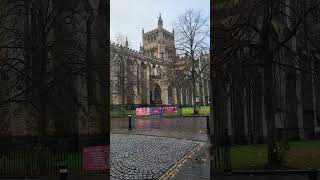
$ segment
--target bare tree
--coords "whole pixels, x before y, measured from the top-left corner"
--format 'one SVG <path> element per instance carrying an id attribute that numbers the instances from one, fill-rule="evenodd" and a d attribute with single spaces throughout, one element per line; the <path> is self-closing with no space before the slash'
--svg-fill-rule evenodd
<path id="1" fill-rule="evenodd" d="M 196 69 L 199 63 L 199 59 L 203 51 L 208 51 L 208 46 L 206 41 L 209 36 L 209 31 L 208 20 L 201 13 L 201 11 L 197 11 L 190 9 L 180 16 L 175 26 L 176 33 L 175 42 L 178 54 L 182 55 L 181 56 L 184 61 L 183 65 L 182 73 L 190 83 L 192 87 L 192 94 L 193 102 L 196 102 L 196 98 L 198 94 L 196 88 L 196 84 L 200 77 L 200 75 L 203 71 L 203 69 Z M 206 66 L 200 66 L 203 68 L 207 68 Z"/>

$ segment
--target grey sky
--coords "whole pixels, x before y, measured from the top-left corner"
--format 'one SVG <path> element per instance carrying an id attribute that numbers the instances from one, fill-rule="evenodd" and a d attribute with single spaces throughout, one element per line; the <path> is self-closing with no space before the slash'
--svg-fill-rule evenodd
<path id="1" fill-rule="evenodd" d="M 188 9 L 201 10 L 203 14 L 208 18 L 208 22 L 209 24 L 210 12 L 210 0 L 111 0 L 110 8 L 111 14 L 110 19 L 111 41 L 115 41 L 116 34 L 120 33 L 128 37 L 128 40 L 132 48 L 138 50 L 142 41 L 142 27 L 147 32 L 157 27 L 157 20 L 160 12 L 164 24 L 164 28 L 171 32 L 178 17 L 182 14 Z"/>

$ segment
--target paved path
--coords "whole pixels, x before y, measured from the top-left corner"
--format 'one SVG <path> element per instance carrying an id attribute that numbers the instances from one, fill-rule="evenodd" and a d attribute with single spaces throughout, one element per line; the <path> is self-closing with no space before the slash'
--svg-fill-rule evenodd
<path id="1" fill-rule="evenodd" d="M 172 174 L 174 176 L 170 177 L 169 175 L 169 179 L 194 180 L 209 180 L 210 178 L 210 168 L 209 153 L 208 145 L 206 144 L 202 146 L 200 150 L 196 152 L 192 155 L 188 157 L 188 159 L 176 172 Z"/>
<path id="2" fill-rule="evenodd" d="M 193 150 L 198 147 L 201 143 L 193 141 L 186 140 L 151 136 L 141 135 L 111 134 L 111 179 L 156 179 L 160 178 L 163 174 L 169 170 L 180 160 L 186 155 Z"/>

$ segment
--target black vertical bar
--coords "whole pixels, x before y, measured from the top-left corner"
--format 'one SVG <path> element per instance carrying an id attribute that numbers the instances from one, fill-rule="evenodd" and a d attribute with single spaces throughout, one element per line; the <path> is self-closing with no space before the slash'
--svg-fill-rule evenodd
<path id="1" fill-rule="evenodd" d="M 57 165 L 56 160 L 56 155 L 58 150 L 56 147 L 55 150 L 52 154 L 52 175 L 55 175 L 56 169 L 56 163 Z"/>
<path id="2" fill-rule="evenodd" d="M 219 144 L 217 147 L 217 161 L 218 165 L 217 163 L 219 169 L 220 167 L 220 155 Z"/>
<path id="3" fill-rule="evenodd" d="M 49 169 L 50 167 L 49 171 L 51 177 L 53 174 L 53 166 L 52 159 L 53 153 L 52 149 L 50 149 L 49 154 L 48 161 L 49 159 Z"/>
<path id="4" fill-rule="evenodd" d="M 215 151 L 215 154 L 212 154 L 213 156 L 214 167 L 217 168 L 216 162 L 216 151 L 217 153 L 216 149 L 216 145 L 215 147 L 212 143 L 213 148 L 212 146 L 214 153 Z"/>
<path id="5" fill-rule="evenodd" d="M 45 163 L 45 169 L 44 167 L 45 171 L 47 177 L 49 171 L 48 170 L 49 166 L 48 155 L 48 148 L 49 147 L 45 146 L 44 153 L 44 157 L 43 161 L 45 161 L 44 165 Z"/>
<path id="6" fill-rule="evenodd" d="M 12 163 L 13 161 L 12 166 L 11 172 L 12 171 L 11 173 L 14 174 L 15 172 L 16 164 L 17 160 L 16 159 L 16 155 L 15 148 L 12 149 L 12 155 L 13 157 L 11 161 Z"/>
<path id="7" fill-rule="evenodd" d="M 14 156 L 14 162 L 16 162 L 18 163 L 15 163 L 14 168 L 14 174 L 16 174 L 20 175 L 20 171 L 19 167 L 21 164 L 21 160 L 19 155 L 20 151 L 20 149 L 19 149 L 14 153 L 15 155 L 14 154 L 15 158 Z M 20 148 L 19 146 L 18 148 Z"/>
<path id="8" fill-rule="evenodd" d="M 19 163 L 19 158 L 18 160 L 16 156 L 18 156 L 16 154 L 18 153 L 15 151 L 15 147 L 12 152 L 13 154 L 13 163 L 12 170 L 12 174 L 15 174 L 17 164 Z"/>
<path id="9" fill-rule="evenodd" d="M 11 155 L 12 157 L 11 151 L 12 153 L 12 145 L 10 145 L 10 148 L 8 162 L 8 170 L 9 168 L 8 173 L 10 176 L 11 172 L 11 167 L 12 165 L 11 164 L 13 163 L 10 162 L 10 159 L 12 159 Z"/>
<path id="10" fill-rule="evenodd" d="M 23 176 L 23 171 L 25 167 L 24 164 L 24 160 L 22 155 L 24 151 L 23 151 L 25 146 L 23 146 L 22 151 L 18 151 L 18 157 L 20 161 L 19 165 L 18 166 L 19 173 Z"/>
<path id="11" fill-rule="evenodd" d="M 206 116 L 207 132 L 207 134 L 210 135 L 210 127 L 209 120 L 209 116 Z"/>
<path id="12" fill-rule="evenodd" d="M 2 162 L 6 161 L 5 160 L 4 152 L 2 150 L 0 151 L 1 155 L 0 153 L 0 159 L 1 157 L 3 161 Z M 3 175 L 3 166 L 0 166 L 0 175 Z M 1 165 L 3 165 L 2 163 Z"/>
<path id="13" fill-rule="evenodd" d="M 25 173 L 27 177 L 28 176 L 30 175 L 28 173 L 30 172 L 31 174 L 32 166 L 31 168 L 30 158 L 32 157 L 30 157 L 32 149 L 31 148 L 30 146 L 30 150 L 29 148 L 26 152 L 26 165 L 28 168 Z"/>
<path id="14" fill-rule="evenodd" d="M 8 150 L 6 149 L 5 159 L 3 163 L 3 171 L 5 176 L 7 171 L 7 169 L 6 171 L 7 163 L 6 164 L 8 157 Z M 9 148 L 10 148 L 10 147 L 9 146 Z M 9 150 L 10 152 L 10 149 Z"/>

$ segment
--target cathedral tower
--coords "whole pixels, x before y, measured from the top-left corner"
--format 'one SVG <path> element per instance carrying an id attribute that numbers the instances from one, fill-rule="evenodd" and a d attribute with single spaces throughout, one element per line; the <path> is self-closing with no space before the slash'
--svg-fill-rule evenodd
<path id="1" fill-rule="evenodd" d="M 174 32 L 172 33 L 168 31 L 163 28 L 163 20 L 160 13 L 158 20 L 158 27 L 155 29 L 145 33 L 144 30 L 142 31 L 143 41 L 142 39 L 143 44 L 142 48 L 144 53 L 162 59 L 169 59 L 174 58 L 176 54 L 176 50 L 174 44 Z"/>

